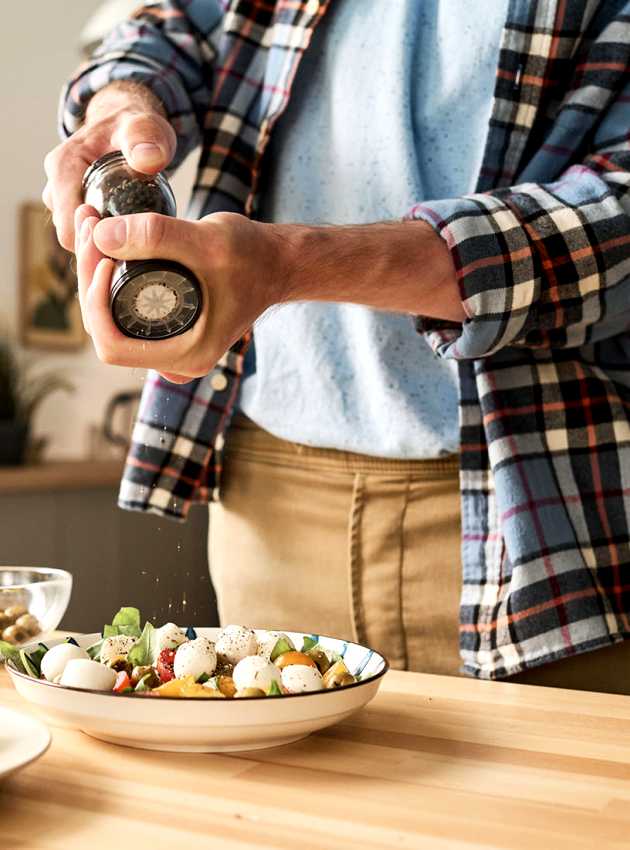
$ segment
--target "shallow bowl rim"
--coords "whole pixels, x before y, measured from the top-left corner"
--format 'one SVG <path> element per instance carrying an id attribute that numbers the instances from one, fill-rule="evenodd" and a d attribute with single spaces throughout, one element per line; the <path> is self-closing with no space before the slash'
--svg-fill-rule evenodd
<path id="1" fill-rule="evenodd" d="M 110 697 L 158 704 L 166 700 L 171 701 L 194 703 L 207 702 L 217 703 L 216 699 L 209 698 L 205 699 L 192 697 L 162 696 L 157 697 L 143 696 L 139 694 L 117 694 L 113 692 L 64 686 L 44 679 L 36 679 L 18 670 L 7 659 L 6 666 L 10 676 L 15 676 L 28 682 L 53 688 L 58 691 L 64 691 L 95 695 L 102 697 Z M 390 670 L 390 664 L 386 656 L 369 646 L 351 641 L 344 642 L 358 646 L 379 657 L 383 663 L 382 669 L 377 673 L 362 681 L 357 682 L 338 688 L 325 689 L 316 691 L 282 695 L 282 700 L 286 699 L 323 696 L 325 694 L 338 695 L 368 684 L 372 684 L 382 678 Z M 242 703 L 251 702 L 257 700 L 270 700 L 269 695 L 243 698 Z M 345 639 L 326 635 L 318 635 L 319 639 L 341 641 Z M 35 642 L 19 647 L 26 651 L 35 648 L 39 642 Z M 199 626 L 194 629 L 221 629 L 217 626 Z M 87 633 L 78 637 L 93 637 L 101 633 Z M 288 630 L 284 630 L 298 635 L 300 631 Z M 229 699 L 225 701 L 230 703 L 234 700 Z M 218 700 L 222 705 L 224 700 Z M 265 631 L 274 631 L 272 628 Z M 309 633 L 301 632 L 304 635 Z"/>

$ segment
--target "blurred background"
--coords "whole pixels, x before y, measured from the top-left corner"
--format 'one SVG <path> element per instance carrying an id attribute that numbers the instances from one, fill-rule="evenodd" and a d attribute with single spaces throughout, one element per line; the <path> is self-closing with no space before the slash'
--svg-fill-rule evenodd
<path id="1" fill-rule="evenodd" d="M 3 131 L 0 135 L 0 157 L 4 165 L 0 247 L 4 273 L 0 279 L 0 564 L 61 567 L 74 573 L 74 593 L 62 627 L 93 631 L 121 604 L 137 604 L 149 619 L 211 625 L 218 620 L 207 568 L 206 545 L 207 510 L 202 507 L 194 508 L 186 525 L 118 510 L 116 496 L 134 412 L 144 379 L 143 371 L 102 365 L 96 358 L 80 324 L 72 257 L 57 246 L 48 214 L 39 200 L 45 182 L 42 159 L 57 143 L 56 114 L 61 86 L 73 69 L 113 26 L 138 5 L 137 0 L 66 0 L 63 4 L 38 1 L 7 6 L 0 35 Z M 195 167 L 193 154 L 172 181 L 181 214 L 185 209 Z"/>

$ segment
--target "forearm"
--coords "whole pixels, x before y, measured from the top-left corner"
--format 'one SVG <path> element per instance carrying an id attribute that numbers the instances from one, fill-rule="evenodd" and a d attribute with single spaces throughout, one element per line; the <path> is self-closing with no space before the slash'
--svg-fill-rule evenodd
<path id="1" fill-rule="evenodd" d="M 282 301 L 314 300 L 358 303 L 381 310 L 422 315 L 461 323 L 467 317 L 462 306 L 453 263 L 445 243 L 427 223 L 410 221 L 351 226 L 314 227 L 295 225 L 267 225 L 273 232 L 281 256 L 277 267 L 286 270 L 286 276 L 278 283 Z"/>

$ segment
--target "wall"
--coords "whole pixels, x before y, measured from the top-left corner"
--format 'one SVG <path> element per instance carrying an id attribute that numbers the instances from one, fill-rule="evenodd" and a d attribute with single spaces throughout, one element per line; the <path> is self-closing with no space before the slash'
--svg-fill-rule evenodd
<path id="1" fill-rule="evenodd" d="M 0 322 L 12 337 L 17 333 L 18 279 L 17 216 L 21 202 L 39 199 L 45 182 L 42 162 L 46 152 L 57 144 L 56 114 L 59 91 L 63 81 L 80 60 L 78 45 L 79 35 L 89 18 L 101 4 L 101 0 L 30 0 L 16 4 L 5 4 L 0 35 L 0 74 L 3 82 L 0 106 L 2 129 L 0 136 L 0 160 L 3 166 L 0 224 L 0 252 L 4 272 L 0 280 Z M 89 423 L 100 423 L 108 399 L 119 390 L 140 388 L 143 378 L 143 371 L 105 366 L 98 361 L 88 343 L 81 351 L 63 354 L 33 351 L 27 353 L 48 369 L 52 368 L 66 375 L 77 388 L 73 396 L 53 395 L 43 404 L 36 417 L 34 425 L 35 434 L 49 436 L 46 458 L 62 459 L 86 456 L 88 450 L 87 427 Z M 184 206 L 193 167 L 190 163 L 177 178 L 176 187 L 180 210 Z"/>

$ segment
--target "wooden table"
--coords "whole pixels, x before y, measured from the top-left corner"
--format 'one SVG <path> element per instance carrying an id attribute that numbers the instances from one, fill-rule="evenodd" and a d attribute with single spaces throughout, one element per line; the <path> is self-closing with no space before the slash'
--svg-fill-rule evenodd
<path id="1" fill-rule="evenodd" d="M 342 724 L 290 746 L 234 756 L 155 753 L 108 745 L 73 731 L 53 729 L 54 741 L 46 756 L 0 784 L 0 847 L 10 850 L 194 850 L 198 848 L 280 848 L 305 850 L 463 848 L 534 848 L 538 850 L 611 850 L 630 847 L 630 698 L 407 673 L 389 672 L 376 699 L 362 712 Z M 29 707 L 15 694 L 4 671 L 0 673 L 0 704 L 26 711 Z"/>

